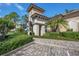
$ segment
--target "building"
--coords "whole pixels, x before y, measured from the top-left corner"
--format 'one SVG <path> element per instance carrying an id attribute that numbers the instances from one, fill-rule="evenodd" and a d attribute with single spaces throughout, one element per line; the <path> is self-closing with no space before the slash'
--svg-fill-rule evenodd
<path id="1" fill-rule="evenodd" d="M 60 26 L 60 30 L 61 32 L 66 31 L 68 30 L 66 29 L 71 29 L 75 32 L 79 32 L 79 10 L 75 10 L 71 11 L 67 13 L 57 15 L 52 18 L 52 19 L 55 18 L 62 18 L 68 22 L 68 28 L 64 28 L 63 26 Z"/>
<path id="2" fill-rule="evenodd" d="M 27 10 L 28 12 L 28 31 L 29 29 L 28 34 L 29 34 L 33 32 L 35 36 L 43 36 L 41 35 L 45 34 L 47 28 L 46 23 L 46 21 L 47 23 L 50 18 L 46 16 L 42 15 L 43 14 L 45 10 L 39 7 L 34 4 L 30 4 L 30 5 Z M 69 26 L 68 27 L 68 28 L 65 28 L 64 28 L 62 24 L 59 28 L 60 30 L 60 32 L 67 31 L 67 29 L 70 28 L 68 29 L 73 29 L 73 31 L 79 32 L 79 10 L 73 10 L 69 12 L 64 14 L 60 14 L 53 17 L 52 18 L 52 19 L 57 18 L 62 18 L 67 21 Z"/>
<path id="3" fill-rule="evenodd" d="M 43 14 L 45 10 L 39 7 L 34 4 L 30 4 L 30 5 L 27 10 L 28 12 L 28 20 L 29 32 L 27 33 L 29 33 L 33 32 L 35 36 L 43 36 L 41 35 L 45 34 L 46 30 L 46 24 L 45 24 L 48 20 L 49 18 L 47 16 L 41 15 Z"/>
<path id="4" fill-rule="evenodd" d="M 63 14 L 64 18 L 64 19 L 68 21 L 69 28 L 72 29 L 74 30 L 72 31 L 79 32 L 79 10 L 74 10 L 66 14 Z"/>

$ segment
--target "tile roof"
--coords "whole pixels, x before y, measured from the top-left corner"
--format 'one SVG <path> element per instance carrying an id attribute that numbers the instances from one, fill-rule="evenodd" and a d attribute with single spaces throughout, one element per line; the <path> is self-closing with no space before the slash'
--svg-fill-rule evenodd
<path id="1" fill-rule="evenodd" d="M 31 9 L 32 8 L 34 8 L 43 12 L 46 11 L 44 9 L 40 8 L 41 7 L 34 5 L 36 4 L 31 3 L 33 4 L 29 4 L 31 5 L 27 8 L 28 13 Z"/>

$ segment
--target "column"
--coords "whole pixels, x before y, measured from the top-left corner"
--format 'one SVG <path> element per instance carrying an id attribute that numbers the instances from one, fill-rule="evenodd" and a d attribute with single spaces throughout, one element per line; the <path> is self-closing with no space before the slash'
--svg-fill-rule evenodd
<path id="1" fill-rule="evenodd" d="M 41 35 L 42 37 L 45 33 L 45 25 L 42 25 L 41 28 Z"/>
<path id="2" fill-rule="evenodd" d="M 35 36 L 39 36 L 39 25 L 35 24 L 34 26 L 33 24 L 33 31 Z"/>

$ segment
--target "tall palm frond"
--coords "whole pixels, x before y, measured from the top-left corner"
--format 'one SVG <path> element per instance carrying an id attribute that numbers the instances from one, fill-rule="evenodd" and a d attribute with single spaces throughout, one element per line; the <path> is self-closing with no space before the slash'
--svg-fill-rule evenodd
<path id="1" fill-rule="evenodd" d="M 60 19 L 55 19 L 48 21 L 47 25 L 53 28 L 55 32 L 59 27 L 61 25 L 65 28 L 67 28 L 68 24 L 67 21 L 66 21 L 62 18 L 58 18 Z"/>

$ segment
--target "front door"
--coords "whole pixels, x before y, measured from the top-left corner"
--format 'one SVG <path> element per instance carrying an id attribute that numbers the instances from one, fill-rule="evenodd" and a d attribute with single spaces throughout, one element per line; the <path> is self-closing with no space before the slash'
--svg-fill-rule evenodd
<path id="1" fill-rule="evenodd" d="M 39 36 L 41 36 L 41 25 L 39 25 Z"/>

